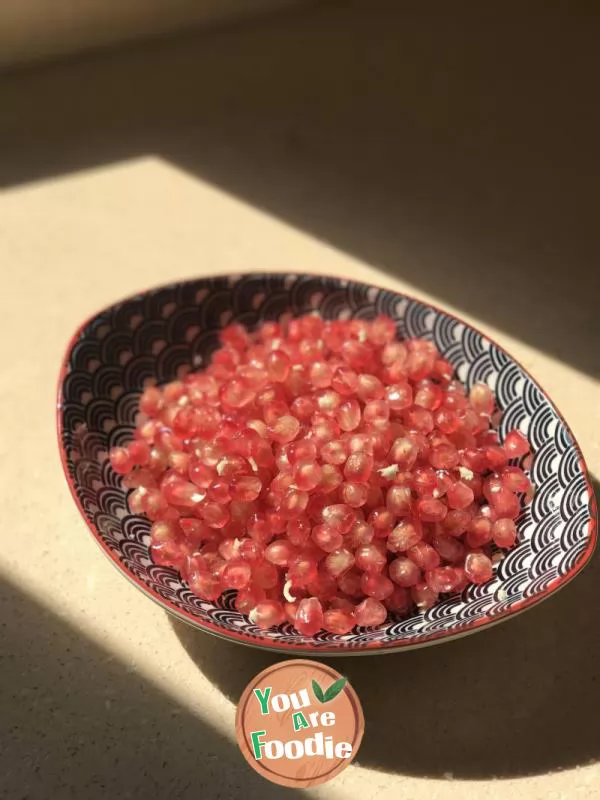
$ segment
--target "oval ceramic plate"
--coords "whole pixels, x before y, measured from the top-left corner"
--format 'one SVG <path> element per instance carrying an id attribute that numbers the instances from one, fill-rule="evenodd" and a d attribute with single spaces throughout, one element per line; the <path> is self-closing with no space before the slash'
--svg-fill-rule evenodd
<path id="1" fill-rule="evenodd" d="M 545 393 L 519 364 L 483 334 L 449 314 L 410 297 L 363 284 L 311 275 L 246 275 L 195 280 L 154 289 L 111 306 L 85 323 L 75 334 L 67 350 L 60 377 L 58 401 L 58 431 L 64 469 L 73 496 L 94 537 L 121 572 L 168 611 L 207 632 L 250 645 L 297 654 L 327 655 L 390 652 L 447 640 L 489 626 L 518 613 L 549 596 L 575 576 L 591 557 L 595 544 L 595 511 L 593 494 L 580 451 L 566 423 Z M 150 522 L 128 511 L 127 491 L 109 465 L 107 450 L 131 439 L 140 393 L 146 381 L 165 382 L 201 366 L 218 343 L 218 330 L 233 320 L 252 327 L 264 320 L 316 311 L 326 319 L 354 317 L 370 318 L 382 312 L 395 319 L 400 336 L 432 339 L 466 385 L 483 381 L 491 387 L 503 412 L 499 436 L 516 427 L 528 437 L 535 451 L 529 467 L 537 490 L 533 502 L 518 519 L 519 543 L 499 564 L 491 581 L 440 601 L 428 611 L 342 636 L 324 632 L 314 637 L 301 636 L 287 624 L 264 632 L 234 608 L 235 591 L 228 592 L 216 603 L 207 602 L 194 595 L 174 570 L 153 564 L 148 551 Z"/>

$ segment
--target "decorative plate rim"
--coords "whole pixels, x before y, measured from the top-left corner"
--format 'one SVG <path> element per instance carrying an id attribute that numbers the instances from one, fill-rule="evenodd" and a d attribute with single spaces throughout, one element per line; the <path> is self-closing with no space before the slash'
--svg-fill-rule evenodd
<path id="1" fill-rule="evenodd" d="M 62 416 L 64 379 L 68 375 L 70 355 L 83 330 L 96 318 L 117 305 L 131 301 L 151 291 L 188 285 L 213 279 L 237 277 L 268 278 L 283 278 L 292 275 L 311 277 L 325 280 L 342 281 L 347 279 L 321 273 L 304 271 L 291 273 L 277 272 L 219 273 L 162 284 L 128 295 L 89 315 L 75 330 L 68 342 L 62 359 L 57 382 L 56 405 L 56 429 L 59 453 L 65 479 L 75 503 L 93 538 L 114 567 L 148 597 L 175 617 L 200 630 L 226 640 L 230 640 L 258 649 L 291 654 L 333 657 L 353 655 L 384 654 L 416 649 L 460 638 L 508 620 L 545 600 L 571 582 L 588 564 L 597 546 L 598 510 L 589 472 L 579 444 L 566 420 L 549 395 L 525 367 L 490 336 L 455 314 L 428 301 L 381 285 L 356 281 L 366 287 L 396 294 L 402 298 L 428 307 L 438 314 L 442 314 L 460 324 L 464 324 L 510 358 L 539 391 L 556 414 L 570 437 L 578 457 L 578 466 L 584 480 L 588 499 L 589 521 L 588 544 L 573 569 L 552 579 L 541 592 L 517 601 L 511 607 L 497 613 L 494 617 L 486 616 L 468 621 L 456 632 L 439 631 L 421 636 L 417 642 L 407 639 L 383 643 L 378 641 L 364 642 L 359 645 L 339 644 L 334 647 L 278 642 L 223 628 L 187 612 L 156 592 L 143 581 L 128 570 L 114 551 L 105 543 L 96 526 L 87 516 L 77 493 L 74 481 L 70 474 L 63 439 L 64 428 Z"/>

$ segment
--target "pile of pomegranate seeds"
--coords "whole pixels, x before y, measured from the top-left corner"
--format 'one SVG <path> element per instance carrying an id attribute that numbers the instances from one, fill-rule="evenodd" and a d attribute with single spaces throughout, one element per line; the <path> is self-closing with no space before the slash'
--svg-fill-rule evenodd
<path id="1" fill-rule="evenodd" d="M 470 583 L 482 584 L 492 577 L 492 547 L 509 548 L 516 542 L 515 519 L 521 511 L 521 495 L 530 500 L 533 487 L 523 470 L 507 462 L 530 451 L 528 441 L 515 429 L 500 443 L 490 423 L 495 404 L 491 389 L 479 383 L 469 391 L 452 377 L 452 368 L 431 342 L 416 339 L 400 342 L 390 318 L 326 322 L 311 314 L 282 324 L 267 321 L 254 334 L 235 324 L 221 331 L 221 345 L 205 370 L 159 388 L 147 388 L 140 399 L 140 416 L 133 443 L 110 451 L 112 469 L 125 476 L 132 513 L 144 513 L 153 521 L 150 550 L 154 562 L 177 569 L 194 593 L 205 600 L 216 600 L 225 589 L 237 589 L 236 607 L 265 629 L 288 620 L 299 633 L 310 636 L 323 629 L 343 635 L 358 626 L 379 626 L 387 617 L 430 608 L 441 594 L 458 592 Z"/>

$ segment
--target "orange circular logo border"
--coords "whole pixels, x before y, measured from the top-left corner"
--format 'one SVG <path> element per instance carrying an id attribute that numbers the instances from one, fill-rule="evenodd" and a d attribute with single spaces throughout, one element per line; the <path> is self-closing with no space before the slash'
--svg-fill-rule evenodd
<path id="1" fill-rule="evenodd" d="M 267 719 L 270 713 L 262 711 L 255 690 L 272 682 L 276 676 L 284 677 L 284 686 L 280 685 L 278 694 L 293 694 L 303 688 L 316 700 L 312 683 L 316 673 L 330 684 L 344 677 L 330 666 L 308 659 L 294 659 L 279 662 L 266 668 L 249 682 L 241 696 L 236 713 L 235 728 L 237 741 L 243 756 L 253 769 L 269 781 L 286 787 L 307 788 L 330 781 L 353 761 L 360 747 L 365 727 L 363 710 L 359 699 L 353 687 L 347 681 L 337 696 L 321 708 L 311 701 L 307 714 L 318 715 L 337 707 L 335 714 L 342 712 L 343 731 L 342 738 L 352 746 L 352 752 L 348 757 L 328 759 L 324 756 L 312 761 L 316 756 L 303 756 L 293 761 L 287 758 L 269 760 L 255 757 L 251 736 L 256 724 L 268 728 Z M 289 731 L 294 739 L 323 733 L 320 727 L 299 731 L 295 730 L 292 719 L 289 719 Z M 285 716 L 276 716 L 277 710 L 271 720 L 280 725 Z M 325 771 L 314 771 L 314 766 L 330 767 Z M 259 709 L 261 723 L 252 720 L 257 716 L 255 708 Z M 286 766 L 283 770 L 277 771 L 278 762 Z M 305 674 L 303 686 L 299 688 L 298 684 Z M 307 775 L 307 764 L 313 767 Z M 354 730 L 349 730 L 351 723 Z"/>

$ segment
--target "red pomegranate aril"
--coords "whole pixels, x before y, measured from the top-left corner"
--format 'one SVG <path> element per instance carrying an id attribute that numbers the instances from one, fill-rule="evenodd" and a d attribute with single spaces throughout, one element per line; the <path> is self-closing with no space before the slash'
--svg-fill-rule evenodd
<path id="1" fill-rule="evenodd" d="M 189 585 L 191 590 L 200 597 L 205 600 L 215 600 L 219 597 L 223 590 L 223 586 L 221 580 L 216 576 L 208 572 L 199 572 L 194 574 L 190 581 Z"/>
<path id="2" fill-rule="evenodd" d="M 295 548 L 285 539 L 279 539 L 270 543 L 264 550 L 264 556 L 267 561 L 278 566 L 284 567 L 288 565 L 295 553 Z"/>
<path id="3" fill-rule="evenodd" d="M 368 523 L 364 520 L 361 519 L 356 521 L 350 530 L 345 536 L 344 542 L 353 549 L 355 549 L 361 546 L 370 544 L 373 540 L 375 534 L 373 526 Z"/>
<path id="4" fill-rule="evenodd" d="M 394 526 L 396 519 L 394 512 L 385 507 L 377 507 L 367 516 L 367 522 L 372 526 L 376 538 L 381 539 L 386 538 L 391 532 Z"/>
<path id="5" fill-rule="evenodd" d="M 466 532 L 471 522 L 472 518 L 471 514 L 469 511 L 457 509 L 451 509 L 441 523 L 444 532 L 451 536 L 457 537 L 460 536 Z"/>
<path id="6" fill-rule="evenodd" d="M 355 614 L 356 624 L 362 627 L 373 627 L 383 624 L 387 616 L 387 611 L 385 607 L 382 603 L 371 597 L 368 597 L 356 607 Z"/>
<path id="7" fill-rule="evenodd" d="M 466 542 L 469 547 L 474 548 L 478 548 L 488 543 L 492 540 L 492 521 L 488 518 L 478 513 L 472 520 L 466 535 Z"/>
<path id="8" fill-rule="evenodd" d="M 352 508 L 358 508 L 364 506 L 367 501 L 369 494 L 369 485 L 364 483 L 350 483 L 346 482 L 341 484 L 340 491 L 340 496 L 344 504 L 348 505 Z"/>
<path id="9" fill-rule="evenodd" d="M 395 553 L 400 552 L 405 552 L 421 541 L 421 535 L 420 531 L 412 520 L 406 519 L 400 521 L 388 536 L 386 542 L 387 549 L 391 552 Z"/>
<path id="10" fill-rule="evenodd" d="M 361 372 L 373 363 L 374 353 L 373 348 L 366 344 L 353 340 L 344 342 L 341 348 L 341 355 L 346 364 L 352 369 Z"/>
<path id="11" fill-rule="evenodd" d="M 425 572 L 425 581 L 432 590 L 438 594 L 447 593 L 454 591 L 460 583 L 463 575 L 456 569 L 447 565 L 446 567 L 439 567 L 429 571 Z"/>
<path id="12" fill-rule="evenodd" d="M 249 614 L 253 608 L 266 599 L 266 594 L 264 590 L 257 586 L 250 584 L 239 591 L 235 599 L 235 606 L 237 610 L 243 613 Z"/>
<path id="13" fill-rule="evenodd" d="M 285 615 L 281 603 L 273 600 L 263 600 L 256 605 L 249 613 L 249 618 L 251 622 L 261 628 L 266 629 L 279 625 L 285 620 Z"/>
<path id="14" fill-rule="evenodd" d="M 355 560 L 353 554 L 349 549 L 341 548 L 329 553 L 324 560 L 324 568 L 333 578 L 338 578 L 350 569 L 351 569 Z"/>
<path id="15" fill-rule="evenodd" d="M 240 559 L 230 559 L 221 572 L 221 582 L 225 588 L 240 589 L 244 588 L 250 583 L 252 576 L 252 570 L 249 564 Z"/>
<path id="16" fill-rule="evenodd" d="M 531 490 L 532 486 L 531 482 L 525 473 L 519 467 L 507 466 L 502 469 L 500 475 L 504 488 L 512 492 L 528 492 Z"/>
<path id="17" fill-rule="evenodd" d="M 474 493 L 471 488 L 461 481 L 457 481 L 446 490 L 446 496 L 449 507 L 453 509 L 466 509 L 474 502 Z"/>
<path id="18" fill-rule="evenodd" d="M 434 412 L 442 403 L 444 395 L 442 389 L 436 384 L 428 380 L 422 380 L 417 384 L 414 396 L 414 405 Z"/>
<path id="19" fill-rule="evenodd" d="M 345 464 L 349 454 L 349 449 L 346 442 L 339 440 L 325 442 L 322 447 L 320 453 L 322 460 L 328 464 L 340 466 L 340 465 Z"/>
<path id="20" fill-rule="evenodd" d="M 265 363 L 266 370 L 269 380 L 279 383 L 283 382 L 288 378 L 291 367 L 291 361 L 287 353 L 281 350 L 274 350 L 267 355 Z"/>
<path id="21" fill-rule="evenodd" d="M 503 445 L 507 455 L 510 458 L 517 458 L 527 454 L 530 450 L 529 443 L 523 434 L 516 430 L 512 430 L 507 435 L 504 441 Z"/>
<path id="22" fill-rule="evenodd" d="M 309 540 L 312 527 L 309 518 L 303 515 L 288 521 L 286 528 L 288 540 L 295 546 L 301 546 Z"/>
<path id="23" fill-rule="evenodd" d="M 350 530 L 356 519 L 356 512 L 349 506 L 345 504 L 333 504 L 328 506 L 324 507 L 321 515 L 324 523 L 330 528 L 337 531 L 342 534 L 346 533 Z"/>
<path id="24" fill-rule="evenodd" d="M 358 377 L 355 371 L 347 367 L 342 366 L 337 368 L 332 375 L 331 384 L 332 388 L 340 394 L 344 396 L 350 396 L 355 393 L 358 385 Z"/>
<path id="25" fill-rule="evenodd" d="M 404 557 L 399 557 L 390 562 L 388 569 L 391 580 L 403 587 L 409 587 L 418 583 L 421 578 L 421 572 L 414 562 L 408 558 Z"/>
<path id="26" fill-rule="evenodd" d="M 300 427 L 299 421 L 294 417 L 290 415 L 283 415 L 267 427 L 267 434 L 269 438 L 278 443 L 283 444 L 293 441 L 298 434 Z"/>
<path id="27" fill-rule="evenodd" d="M 412 514 L 413 501 L 410 487 L 399 485 L 394 485 L 387 490 L 386 497 L 386 505 L 388 510 L 393 514 L 399 517 L 407 516 Z"/>
<path id="28" fill-rule="evenodd" d="M 342 545 L 344 540 L 340 531 L 333 528 L 326 524 L 315 526 L 312 532 L 312 539 L 323 551 L 330 553 L 339 549 Z"/>
<path id="29" fill-rule="evenodd" d="M 315 463 L 314 460 L 300 461 L 296 463 L 293 470 L 294 482 L 299 489 L 310 492 L 320 484 L 322 479 L 322 471 L 321 466 Z"/>
<path id="30" fill-rule="evenodd" d="M 257 542 L 251 539 L 245 538 L 240 541 L 238 552 L 240 558 L 251 563 L 258 563 L 263 557 L 264 552 L 262 546 Z"/>
<path id="31" fill-rule="evenodd" d="M 361 411 L 359 403 L 353 398 L 345 401 L 336 409 L 336 419 L 342 431 L 352 431 L 359 427 L 361 419 Z"/>
<path id="32" fill-rule="evenodd" d="M 520 503 L 519 498 L 503 486 L 500 491 L 492 495 L 490 502 L 494 512 L 497 516 L 502 517 L 516 518 L 520 512 Z"/>
<path id="33" fill-rule="evenodd" d="M 231 479 L 230 488 L 231 499 L 246 502 L 250 502 L 256 499 L 260 494 L 262 487 L 260 479 L 252 476 L 235 476 Z"/>
<path id="34" fill-rule="evenodd" d="M 495 404 L 493 394 L 487 385 L 481 383 L 477 383 L 471 388 L 469 394 L 469 401 L 474 410 L 479 414 L 490 416 L 493 412 Z"/>
<path id="35" fill-rule="evenodd" d="M 433 590 L 426 582 L 420 582 L 411 588 L 411 595 L 414 602 L 420 612 L 424 612 L 433 606 L 438 601 L 438 593 Z"/>
<path id="36" fill-rule="evenodd" d="M 411 386 L 407 383 L 397 383 L 386 387 L 386 396 L 391 412 L 400 412 L 411 407 L 413 400 L 413 392 Z"/>
<path id="37" fill-rule="evenodd" d="M 338 587 L 336 579 L 331 576 L 328 572 L 320 567 L 318 573 L 317 578 L 309 583 L 307 590 L 311 596 L 318 597 L 321 601 L 326 602 L 330 600 L 338 593 Z"/>
<path id="38" fill-rule="evenodd" d="M 362 483 L 367 481 L 371 475 L 374 463 L 374 458 L 370 453 L 364 452 L 352 452 L 346 461 L 343 470 L 346 481 Z"/>
<path id="39" fill-rule="evenodd" d="M 413 472 L 412 487 L 417 494 L 423 497 L 430 497 L 437 488 L 438 486 L 438 479 L 434 470 L 430 467 L 416 467 Z"/>
<path id="40" fill-rule="evenodd" d="M 332 633 L 341 635 L 349 633 L 356 624 L 354 614 L 342 609 L 330 608 L 324 612 L 323 619 L 323 625 L 324 629 Z"/>
<path id="41" fill-rule="evenodd" d="M 267 561 L 263 561 L 254 565 L 252 569 L 252 581 L 259 587 L 266 590 L 271 589 L 277 585 L 279 581 L 279 574 L 276 567 L 271 563 Z"/>
<path id="42" fill-rule="evenodd" d="M 318 598 L 314 597 L 310 597 L 301 600 L 298 605 L 295 620 L 295 628 L 302 634 L 308 636 L 313 636 L 323 628 L 324 617 L 322 607 Z"/>
<path id="43" fill-rule="evenodd" d="M 297 518 L 303 514 L 307 507 L 309 499 L 309 493 L 290 488 L 283 496 L 278 510 L 281 516 L 287 519 Z"/>
<path id="44" fill-rule="evenodd" d="M 123 447 L 113 447 L 110 453 L 110 460 L 113 470 L 119 474 L 124 475 L 130 472 L 135 465 L 128 449 Z"/>
<path id="45" fill-rule="evenodd" d="M 364 572 L 361 577 L 361 590 L 367 595 L 377 600 L 382 601 L 391 595 L 395 586 L 390 579 L 379 573 L 374 573 Z"/>
<path id="46" fill-rule="evenodd" d="M 448 510 L 446 505 L 440 500 L 433 498 L 424 498 L 416 502 L 416 512 L 419 518 L 425 522 L 441 522 L 445 517 Z"/>
<path id="47" fill-rule="evenodd" d="M 302 586 L 309 584 L 316 579 L 318 571 L 318 566 L 316 561 L 308 556 L 303 554 L 299 554 L 292 557 L 288 564 L 287 577 L 292 581 L 293 585 Z"/>
<path id="48" fill-rule="evenodd" d="M 349 597 L 356 598 L 362 598 L 363 594 L 360 583 L 362 573 L 356 569 L 352 568 L 338 578 L 337 584 L 342 592 Z"/>
<path id="49" fill-rule="evenodd" d="M 452 469 L 458 466 L 460 462 L 460 457 L 456 448 L 451 445 L 440 445 L 440 446 L 432 448 L 429 456 L 429 460 L 432 466 L 436 469 Z"/>
<path id="50" fill-rule="evenodd" d="M 381 572 L 386 565 L 387 561 L 386 551 L 380 547 L 377 543 L 374 542 L 368 545 L 363 545 L 357 548 L 354 555 L 356 567 L 365 572 Z"/>
<path id="51" fill-rule="evenodd" d="M 466 558 L 464 568 L 467 576 L 474 584 L 481 584 L 490 580 L 493 574 L 492 561 L 484 553 L 470 553 Z"/>
<path id="52" fill-rule="evenodd" d="M 437 551 L 431 544 L 424 542 L 418 542 L 406 551 L 406 556 L 418 567 L 422 570 L 431 570 L 440 565 L 441 561 L 440 555 Z"/>
<path id="53" fill-rule="evenodd" d="M 166 501 L 171 504 L 193 508 L 197 508 L 206 496 L 206 492 L 192 483 L 182 479 L 173 474 L 173 478 L 166 483 L 162 483 L 161 490 Z"/>
<path id="54" fill-rule="evenodd" d="M 393 591 L 383 602 L 385 607 L 394 615 L 403 615 L 409 612 L 412 604 L 412 600 L 410 594 L 410 589 L 394 585 Z"/>
<path id="55" fill-rule="evenodd" d="M 507 549 L 513 546 L 517 537 L 517 532 L 515 524 L 513 520 L 509 518 L 499 518 L 492 525 L 491 533 L 494 542 L 499 547 Z"/>
<path id="56" fill-rule="evenodd" d="M 464 546 L 457 538 L 441 534 L 435 534 L 432 539 L 431 543 L 437 551 L 441 558 L 451 564 L 455 564 L 459 562 L 463 559 L 465 551 Z"/>

